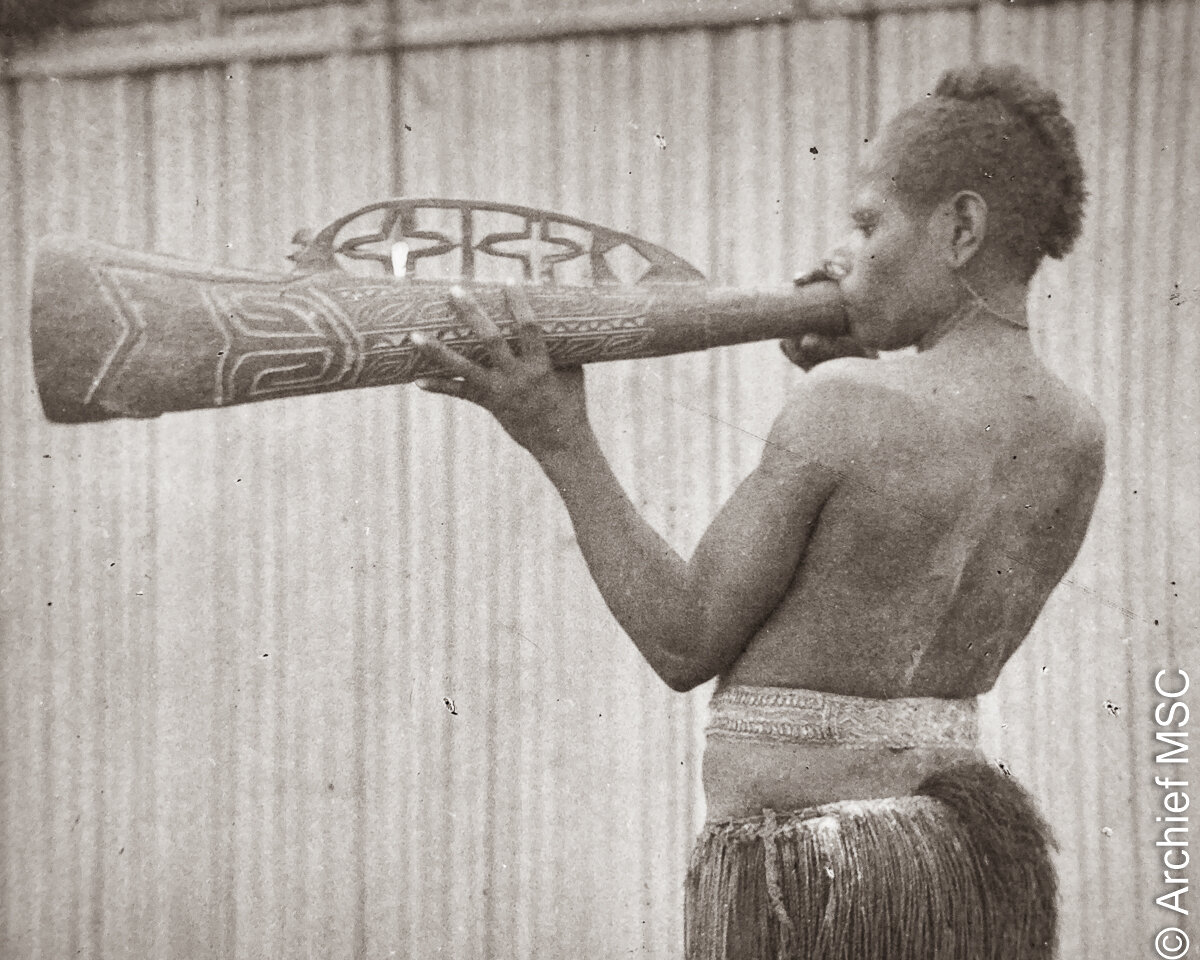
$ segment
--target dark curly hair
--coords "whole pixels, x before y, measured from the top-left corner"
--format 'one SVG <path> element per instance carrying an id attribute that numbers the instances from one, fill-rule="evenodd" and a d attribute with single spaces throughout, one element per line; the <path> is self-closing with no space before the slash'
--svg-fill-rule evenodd
<path id="1" fill-rule="evenodd" d="M 1072 124 L 1063 116 L 1060 99 L 1016 66 L 987 65 L 946 71 L 929 98 L 903 111 L 888 124 L 883 137 L 882 172 L 890 178 L 902 196 L 922 209 L 929 209 L 954 191 L 973 190 L 984 198 L 989 208 L 988 235 L 998 251 L 1029 279 L 1044 256 L 1060 259 L 1067 254 L 1080 234 L 1085 200 L 1084 175 Z"/>

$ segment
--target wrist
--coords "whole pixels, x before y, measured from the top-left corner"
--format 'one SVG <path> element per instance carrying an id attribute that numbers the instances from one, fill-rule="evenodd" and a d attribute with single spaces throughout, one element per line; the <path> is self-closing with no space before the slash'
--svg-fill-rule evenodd
<path id="1" fill-rule="evenodd" d="M 589 425 L 584 428 L 556 436 L 549 441 L 529 450 L 549 478 L 556 483 L 561 479 L 566 479 L 582 466 L 586 466 L 595 456 L 600 455 L 598 442 Z"/>

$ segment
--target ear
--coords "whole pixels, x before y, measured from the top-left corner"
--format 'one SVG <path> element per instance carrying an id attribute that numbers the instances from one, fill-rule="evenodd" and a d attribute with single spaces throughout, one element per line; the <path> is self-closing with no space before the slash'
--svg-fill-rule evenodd
<path id="1" fill-rule="evenodd" d="M 977 254 L 986 236 L 988 210 L 986 201 L 977 192 L 964 190 L 954 194 L 939 205 L 936 215 L 938 222 L 937 238 L 947 266 L 953 269 L 961 269 Z"/>

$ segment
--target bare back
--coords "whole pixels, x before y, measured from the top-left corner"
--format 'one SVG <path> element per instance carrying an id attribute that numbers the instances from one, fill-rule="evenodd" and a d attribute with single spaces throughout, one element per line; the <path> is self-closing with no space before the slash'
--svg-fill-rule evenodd
<path id="1" fill-rule="evenodd" d="M 1047 598 L 1072 563 L 1085 534 L 1103 474 L 1103 428 L 1088 402 L 1072 392 L 1036 359 L 1026 339 L 1011 338 L 987 356 L 958 346 L 886 361 L 838 360 L 822 375 L 850 380 L 860 395 L 865 384 L 874 410 L 872 436 L 855 438 L 856 456 L 823 506 L 802 560 L 783 598 L 724 677 L 726 683 L 803 688 L 873 698 L 928 696 L 958 698 L 984 693 L 1029 631 Z M 739 814 L 769 803 L 787 808 L 846 798 L 903 792 L 947 758 L 934 752 L 852 757 L 815 747 L 757 751 L 710 750 L 705 762 L 706 789 L 724 813 Z"/>
<path id="2" fill-rule="evenodd" d="M 952 349 L 881 362 L 842 361 L 838 375 L 865 380 L 878 389 L 879 429 L 824 507 L 796 575 L 781 604 L 756 635 L 729 675 L 730 681 L 814 689 L 871 697 L 929 696 L 964 697 L 990 690 L 1003 664 L 1026 636 L 1047 598 L 1074 559 L 1086 531 L 1103 473 L 1103 430 L 1093 409 L 1042 366 L 1027 347 L 984 358 Z"/>

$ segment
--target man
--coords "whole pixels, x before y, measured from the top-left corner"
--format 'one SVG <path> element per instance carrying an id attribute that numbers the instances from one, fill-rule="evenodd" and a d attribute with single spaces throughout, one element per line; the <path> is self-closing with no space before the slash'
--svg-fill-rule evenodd
<path id="1" fill-rule="evenodd" d="M 422 383 L 423 388 L 480 403 L 537 459 L 568 507 L 589 570 L 615 617 L 666 684 L 681 692 L 719 676 L 703 769 L 709 820 L 694 855 L 688 883 L 687 954 L 693 960 L 764 960 L 769 957 L 941 960 L 1049 958 L 1055 935 L 1055 882 L 1044 825 L 1021 788 L 979 758 L 973 699 L 990 689 L 1077 553 L 1100 486 L 1104 463 L 1102 426 L 1093 409 L 1038 362 L 1024 320 L 1028 284 L 1043 256 L 1063 257 L 1079 233 L 1084 192 L 1074 136 L 1056 98 L 1014 68 L 981 68 L 946 74 L 933 95 L 893 119 L 869 156 L 852 213 L 854 229 L 823 272 L 841 284 L 852 338 L 785 344 L 785 353 L 811 371 L 793 392 L 770 432 L 761 461 L 719 512 L 689 561 L 681 558 L 642 520 L 614 477 L 589 428 L 581 370 L 553 370 L 524 300 L 510 296 L 517 348 L 465 297 L 459 307 L 489 343 L 490 367 L 475 365 L 433 341 L 421 348 L 453 374 Z M 880 361 L 872 354 L 912 346 L 917 352 Z"/>

